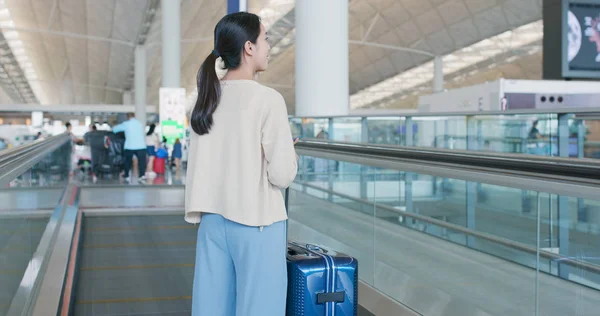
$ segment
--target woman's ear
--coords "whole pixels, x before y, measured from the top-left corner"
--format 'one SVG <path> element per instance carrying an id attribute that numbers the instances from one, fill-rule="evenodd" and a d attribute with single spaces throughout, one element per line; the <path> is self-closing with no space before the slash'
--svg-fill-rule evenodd
<path id="1" fill-rule="evenodd" d="M 250 41 L 246 41 L 244 46 L 244 50 L 247 55 L 252 56 L 253 56 L 253 45 Z"/>

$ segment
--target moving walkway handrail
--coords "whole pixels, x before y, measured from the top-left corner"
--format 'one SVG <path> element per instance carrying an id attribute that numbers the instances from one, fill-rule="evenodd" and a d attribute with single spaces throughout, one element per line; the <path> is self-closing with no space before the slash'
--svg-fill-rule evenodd
<path id="1" fill-rule="evenodd" d="M 377 204 L 376 208 L 388 211 L 407 217 L 421 221 L 468 235 L 479 238 L 517 250 L 523 251 L 532 254 L 537 254 L 538 250 L 534 247 L 518 242 L 486 233 L 477 231 L 458 225 L 439 220 L 426 216 L 401 210 L 384 204 Z M 566 263 L 575 267 L 584 269 L 591 272 L 600 273 L 600 266 L 586 262 L 574 259 L 540 249 L 539 253 L 541 257 L 552 260 L 559 260 L 563 263 Z M 300 181 L 295 181 L 295 183 L 317 190 L 365 205 L 372 206 L 374 202 L 338 192 Z"/>
<path id="2" fill-rule="evenodd" d="M 384 110 L 384 109 L 375 111 L 368 109 L 363 110 L 359 109 L 355 109 L 348 115 L 339 116 L 339 118 L 385 117 L 395 117 L 393 118 L 408 117 L 414 118 L 423 117 L 438 117 L 479 116 L 483 117 L 490 116 L 500 116 L 556 114 L 556 115 L 567 114 L 574 114 L 580 118 L 594 119 L 600 115 L 600 111 L 593 107 L 561 107 L 563 108 L 543 109 L 538 108 L 534 109 L 515 109 L 487 111 L 458 111 L 436 112 L 420 112 L 416 110 L 396 110 L 392 109 Z M 293 119 L 321 119 L 334 118 L 337 116 L 289 116 Z"/>
<path id="3" fill-rule="evenodd" d="M 0 166 L 6 162 L 11 160 L 16 157 L 21 156 L 38 148 L 44 144 L 45 141 L 37 141 L 20 146 L 0 151 Z"/>
<path id="4" fill-rule="evenodd" d="M 553 177 L 578 179 L 595 184 L 600 184 L 600 160 L 592 159 L 577 159 L 539 156 L 519 154 L 495 153 L 460 150 L 436 149 L 421 147 L 411 147 L 387 145 L 340 142 L 306 139 L 295 146 L 300 149 L 328 152 L 335 152 L 344 154 L 375 157 L 385 159 L 416 160 L 425 163 L 440 163 L 453 165 L 485 168 L 488 172 L 491 169 L 504 172 L 509 171 L 518 172 L 537 173 L 544 177 Z"/>
<path id="5" fill-rule="evenodd" d="M 0 151 L 0 163 L 8 159 L 12 159 L 18 156 L 22 156 L 31 151 L 37 148 L 45 146 L 59 139 L 68 138 L 68 134 L 59 134 L 61 135 L 52 136 L 46 139 L 42 140 L 38 140 L 19 146 L 7 149 Z"/>
<path id="6" fill-rule="evenodd" d="M 592 159 L 575 159 L 515 154 L 494 153 L 412 147 L 357 143 L 347 143 L 310 139 L 306 139 L 295 145 L 299 155 L 349 162 L 357 164 L 439 177 L 458 179 L 466 181 L 490 184 L 524 190 L 529 190 L 567 196 L 597 200 L 600 195 L 600 160 Z"/>
<path id="7" fill-rule="evenodd" d="M 15 148 L 0 154 L 0 187 L 4 187 L 16 177 L 22 174 L 41 160 L 47 155 L 51 153 L 61 146 L 68 142 L 71 138 L 66 134 L 62 134 L 60 135 L 54 136 L 42 141 L 38 141 Z"/>

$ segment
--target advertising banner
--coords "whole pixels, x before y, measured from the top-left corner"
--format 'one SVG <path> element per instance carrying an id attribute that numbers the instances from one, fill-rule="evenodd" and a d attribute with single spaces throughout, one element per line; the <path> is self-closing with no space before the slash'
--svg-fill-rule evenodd
<path id="1" fill-rule="evenodd" d="M 166 138 L 168 144 L 172 145 L 178 137 L 183 144 L 185 139 L 186 114 L 185 109 L 186 92 L 185 88 L 160 88 L 159 95 L 159 111 L 162 136 Z"/>

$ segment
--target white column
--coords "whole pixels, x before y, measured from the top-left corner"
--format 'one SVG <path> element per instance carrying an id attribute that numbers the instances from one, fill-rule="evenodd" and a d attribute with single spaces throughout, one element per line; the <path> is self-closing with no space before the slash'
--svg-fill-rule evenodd
<path id="1" fill-rule="evenodd" d="M 181 63 L 180 59 L 181 33 L 180 26 L 181 22 L 180 18 L 181 0 L 162 0 L 161 4 L 162 24 L 162 87 L 177 88 L 181 87 L 180 78 L 180 71 Z"/>
<path id="2" fill-rule="evenodd" d="M 434 58 L 434 71 L 433 88 L 433 92 L 442 92 L 443 90 L 444 81 L 443 74 L 443 64 L 442 59 L 439 55 Z"/>
<path id="3" fill-rule="evenodd" d="M 146 107 L 147 107 L 146 94 L 147 91 L 146 86 L 147 79 L 146 58 L 146 48 L 142 45 L 138 45 L 135 49 L 134 83 L 135 85 L 135 113 L 136 119 L 145 125 L 147 120 Z"/>
<path id="4" fill-rule="evenodd" d="M 32 112 L 31 113 L 31 123 L 32 127 L 37 128 L 41 128 L 43 125 L 43 112 L 39 111 L 34 111 Z"/>
<path id="5" fill-rule="evenodd" d="M 348 25 L 348 0 L 303 0 L 296 2 L 295 12 L 296 16 L 295 97 L 296 116 L 334 116 L 349 115 L 349 76 Z"/>
<path id="6" fill-rule="evenodd" d="M 122 104 L 125 105 L 129 105 L 133 104 L 133 102 L 132 91 L 130 90 L 123 92 L 123 99 Z"/>

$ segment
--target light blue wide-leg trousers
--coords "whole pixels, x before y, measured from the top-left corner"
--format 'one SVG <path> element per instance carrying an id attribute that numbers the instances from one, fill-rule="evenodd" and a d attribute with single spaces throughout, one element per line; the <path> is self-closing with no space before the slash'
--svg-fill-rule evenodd
<path id="1" fill-rule="evenodd" d="M 262 228 L 242 225 L 228 220 L 218 214 L 204 214 L 198 230 L 196 261 L 193 286 L 192 307 L 192 316 L 285 316 L 287 287 L 286 248 L 285 220 Z"/>

